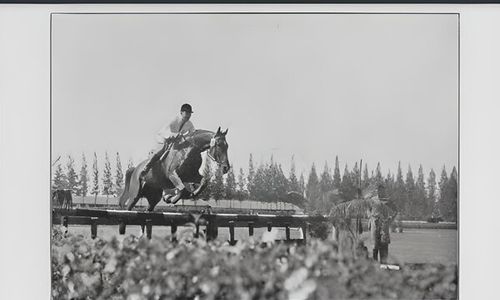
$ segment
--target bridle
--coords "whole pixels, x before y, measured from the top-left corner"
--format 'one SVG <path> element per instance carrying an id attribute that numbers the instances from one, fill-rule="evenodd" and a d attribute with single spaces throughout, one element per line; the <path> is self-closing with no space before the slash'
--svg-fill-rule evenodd
<path id="1" fill-rule="evenodd" d="M 217 159 L 210 154 L 210 149 L 215 146 L 215 136 L 211 139 L 210 144 L 210 145 L 207 152 L 207 156 L 213 161 L 220 167 L 223 163 L 218 161 L 217 160 Z"/>

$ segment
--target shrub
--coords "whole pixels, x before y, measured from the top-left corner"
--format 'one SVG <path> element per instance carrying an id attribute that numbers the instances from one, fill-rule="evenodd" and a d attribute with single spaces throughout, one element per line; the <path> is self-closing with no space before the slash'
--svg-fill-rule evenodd
<path id="1" fill-rule="evenodd" d="M 150 240 L 129 236 L 120 241 L 114 238 L 110 241 L 85 239 L 81 236 L 65 235 L 54 231 L 52 254 L 52 295 L 54 299 L 414 299 L 457 298 L 457 266 L 432 265 L 410 268 L 405 266 L 399 271 L 381 270 L 378 265 L 370 260 L 347 257 L 337 252 L 337 246 L 333 242 L 310 239 L 305 246 L 282 244 L 266 247 L 252 241 L 240 242 L 234 247 L 218 241 L 209 242 L 186 235 L 177 243 L 159 239 Z"/>

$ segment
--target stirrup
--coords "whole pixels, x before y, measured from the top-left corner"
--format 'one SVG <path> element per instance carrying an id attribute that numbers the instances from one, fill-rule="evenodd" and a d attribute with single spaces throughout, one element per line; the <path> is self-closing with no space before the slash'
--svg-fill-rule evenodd
<path id="1" fill-rule="evenodd" d="M 170 202 L 175 204 L 175 203 L 181 199 L 188 199 L 193 197 L 193 194 L 190 192 L 185 188 L 181 190 L 172 198 L 169 198 Z"/>

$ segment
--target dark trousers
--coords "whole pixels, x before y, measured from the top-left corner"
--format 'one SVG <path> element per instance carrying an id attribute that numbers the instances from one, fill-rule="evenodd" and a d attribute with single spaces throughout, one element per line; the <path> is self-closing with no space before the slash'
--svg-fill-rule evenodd
<path id="1" fill-rule="evenodd" d="M 388 253 L 388 244 L 385 244 L 381 243 L 379 247 L 373 249 L 373 259 L 377 260 L 378 262 L 380 255 L 380 263 L 385 264 L 387 263 Z"/>

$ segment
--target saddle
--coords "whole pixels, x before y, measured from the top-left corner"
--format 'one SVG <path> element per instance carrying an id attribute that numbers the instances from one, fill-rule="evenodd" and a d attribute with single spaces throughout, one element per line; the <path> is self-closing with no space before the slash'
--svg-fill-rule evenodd
<path id="1" fill-rule="evenodd" d="M 163 150 L 163 154 L 161 156 L 159 161 L 162 162 L 172 149 L 177 150 L 185 149 L 191 145 L 191 141 L 185 138 L 187 137 L 183 135 L 179 133 L 179 134 L 172 139 L 165 142 Z"/>

